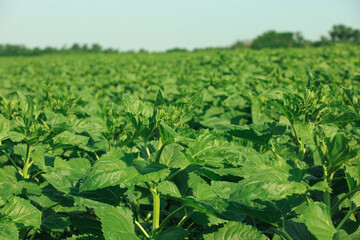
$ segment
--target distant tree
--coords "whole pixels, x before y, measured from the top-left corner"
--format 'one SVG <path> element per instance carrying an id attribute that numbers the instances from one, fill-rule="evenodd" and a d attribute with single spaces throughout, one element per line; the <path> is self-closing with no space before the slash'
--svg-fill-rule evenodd
<path id="1" fill-rule="evenodd" d="M 329 38 L 325 36 L 321 36 L 319 41 L 316 41 L 312 42 L 312 45 L 316 47 L 323 46 L 329 46 L 333 44 L 333 43 Z"/>
<path id="2" fill-rule="evenodd" d="M 353 31 L 353 41 L 356 42 L 360 42 L 360 30 L 356 29 L 354 30 Z"/>
<path id="3" fill-rule="evenodd" d="M 355 42 L 359 42 L 360 40 L 360 30 L 358 29 L 354 29 L 350 27 L 346 26 L 342 24 L 338 24 L 340 25 L 334 25 L 329 33 L 330 36 L 332 41 L 342 41 Z"/>
<path id="4" fill-rule="evenodd" d="M 118 53 L 118 50 L 116 49 L 110 48 L 108 48 L 102 51 L 105 53 Z"/>
<path id="5" fill-rule="evenodd" d="M 175 48 L 169 49 L 165 52 L 188 52 L 188 50 L 184 48 L 177 48 L 179 47 Z"/>
<path id="6" fill-rule="evenodd" d="M 102 48 L 99 44 L 95 43 L 96 44 L 92 44 L 91 48 L 91 52 L 101 52 L 102 50 Z"/>
<path id="7" fill-rule="evenodd" d="M 31 50 L 32 54 L 32 55 L 37 56 L 42 54 L 42 51 L 39 47 L 35 47 L 35 48 Z"/>
<path id="8" fill-rule="evenodd" d="M 59 51 L 58 49 L 51 47 L 47 47 L 41 51 L 44 53 L 55 53 Z"/>
<path id="9" fill-rule="evenodd" d="M 248 47 L 245 43 L 246 42 L 240 41 L 236 41 L 236 42 L 232 44 L 229 48 L 230 49 L 238 49 Z"/>
<path id="10" fill-rule="evenodd" d="M 76 52 L 80 52 L 81 48 L 79 44 L 78 43 L 74 43 L 70 49 L 71 51 Z"/>
<path id="11" fill-rule="evenodd" d="M 350 27 L 345 26 L 345 25 L 340 24 L 338 25 L 334 25 L 329 33 L 332 41 L 351 41 L 353 37 L 353 34 L 354 30 Z"/>
<path id="12" fill-rule="evenodd" d="M 56 53 L 82 52 L 84 53 L 89 52 L 93 52 L 114 53 L 118 53 L 117 49 L 108 48 L 103 50 L 101 46 L 98 44 L 93 44 L 90 49 L 86 44 L 85 44 L 81 46 L 77 43 L 75 43 L 69 48 L 65 45 L 60 49 L 55 48 L 51 47 L 47 47 L 43 49 L 41 49 L 38 47 L 33 48 L 33 49 L 25 47 L 24 45 L 18 45 L 6 44 L 4 45 L 0 44 L 0 56 L 35 56 L 43 54 Z"/>
<path id="13" fill-rule="evenodd" d="M 88 46 L 86 45 L 88 44 L 83 44 L 83 47 L 82 45 L 81 50 L 84 52 L 88 52 L 89 50 Z"/>
<path id="14" fill-rule="evenodd" d="M 305 42 L 305 41 L 301 33 L 284 32 L 280 33 L 279 33 L 275 31 L 269 31 L 259 36 L 252 42 L 251 47 L 251 48 L 255 49 L 268 48 L 280 48 L 299 47 L 303 47 Z"/>

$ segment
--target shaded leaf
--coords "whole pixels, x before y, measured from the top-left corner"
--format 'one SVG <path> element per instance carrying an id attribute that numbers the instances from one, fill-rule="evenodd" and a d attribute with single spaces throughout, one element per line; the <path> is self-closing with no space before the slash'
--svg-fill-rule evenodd
<path id="1" fill-rule="evenodd" d="M 103 233 L 106 240 L 133 240 L 138 239 L 135 233 L 135 227 L 132 212 L 126 208 L 109 206 L 107 207 L 95 208 L 95 212 L 97 216 L 101 219 Z"/>
<path id="2" fill-rule="evenodd" d="M 205 240 L 216 240 L 220 239 L 233 240 L 240 240 L 238 239 L 247 240 L 264 240 L 268 239 L 268 238 L 255 228 L 249 225 L 239 222 L 230 222 L 226 224 L 225 223 L 224 227 L 220 228 L 217 232 L 209 234 L 205 234 L 204 237 Z"/>
<path id="3" fill-rule="evenodd" d="M 8 202 L 2 210 L 3 214 L 10 217 L 12 221 L 16 223 L 19 228 L 29 227 L 33 227 L 40 228 L 41 223 L 41 219 L 42 213 L 30 203 L 30 201 L 19 197 L 13 196 L 8 201 Z"/>

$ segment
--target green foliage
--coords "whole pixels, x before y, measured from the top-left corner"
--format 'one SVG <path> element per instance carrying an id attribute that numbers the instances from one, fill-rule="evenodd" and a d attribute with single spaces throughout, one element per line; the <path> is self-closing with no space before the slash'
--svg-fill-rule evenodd
<path id="1" fill-rule="evenodd" d="M 359 42 L 360 40 L 360 30 L 356 29 L 352 29 L 351 27 L 346 26 L 342 24 L 338 24 L 340 25 L 334 25 L 329 33 L 330 36 L 332 41 L 346 41 Z"/>
<path id="2" fill-rule="evenodd" d="M 52 55 L 33 58 L 0 58 L 0 239 L 108 239 L 284 239 L 288 240 L 339 239 L 357 239 L 360 231 L 359 211 L 360 207 L 360 111 L 358 59 L 359 46 L 344 43 L 323 48 L 231 51 L 215 49 L 190 53 L 127 54 L 119 55 Z M 73 51 L 80 51 L 84 47 L 73 45 Z"/>
<path id="3" fill-rule="evenodd" d="M 268 48 L 283 48 L 298 47 L 302 47 L 305 45 L 305 41 L 303 37 L 300 33 L 285 32 L 279 33 L 275 31 L 269 31 L 264 33 L 256 38 L 255 38 L 251 44 L 251 48 L 255 49 Z"/>

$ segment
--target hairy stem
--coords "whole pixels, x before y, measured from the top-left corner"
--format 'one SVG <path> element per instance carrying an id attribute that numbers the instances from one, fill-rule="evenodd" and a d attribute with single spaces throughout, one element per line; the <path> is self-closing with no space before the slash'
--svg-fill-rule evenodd
<path id="1" fill-rule="evenodd" d="M 24 179 L 28 179 L 29 177 L 28 171 L 30 166 L 32 165 L 32 161 L 30 164 L 30 154 L 32 147 L 31 145 L 27 144 L 27 148 L 26 155 L 25 163 L 23 169 L 23 177 Z"/>
<path id="2" fill-rule="evenodd" d="M 146 150 L 148 157 L 149 160 L 151 155 L 148 147 L 146 147 Z"/>
<path id="3" fill-rule="evenodd" d="M 135 223 L 147 238 L 150 238 L 150 236 L 147 232 L 141 225 L 139 222 L 135 220 Z"/>
<path id="4" fill-rule="evenodd" d="M 340 230 L 343 225 L 350 216 L 351 214 L 360 209 L 360 205 L 359 207 L 357 207 L 349 211 L 346 215 L 338 225 L 336 228 L 336 230 Z"/>
<path id="5" fill-rule="evenodd" d="M 324 193 L 323 198 L 324 198 L 324 202 L 327 207 L 327 211 L 330 217 L 331 215 L 331 196 L 330 192 L 326 190 Z M 324 178 L 325 178 L 324 180 L 327 184 L 328 182 L 329 187 L 331 187 L 332 177 L 333 179 L 333 174 L 328 175 L 327 171 L 325 169 L 324 171 Z"/>
<path id="6" fill-rule="evenodd" d="M 154 238 L 157 230 L 158 230 L 160 221 L 160 194 L 155 187 L 150 189 L 153 197 L 153 219 L 152 234 Z"/>
<path id="7" fill-rule="evenodd" d="M 282 233 L 285 237 L 287 240 L 293 240 L 291 236 L 286 232 L 284 228 L 282 228 L 280 229 Z"/>
<path id="8" fill-rule="evenodd" d="M 341 203 L 352 195 L 359 191 L 360 191 L 360 187 L 358 187 L 356 188 L 345 195 L 337 201 L 331 209 L 331 215 L 333 215 Z"/>
<path id="9" fill-rule="evenodd" d="M 170 219 L 171 217 L 177 213 L 185 208 L 185 206 L 181 206 L 181 207 L 172 212 L 164 219 L 159 227 L 159 231 L 161 231 L 165 225 Z"/>
<path id="10" fill-rule="evenodd" d="M 14 161 L 7 153 L 6 151 L 2 150 L 2 152 L 6 155 L 9 160 L 14 166 L 18 172 L 22 175 L 22 173 L 19 168 Z"/>
<path id="11" fill-rule="evenodd" d="M 290 122 L 290 123 L 295 135 L 297 141 L 300 146 L 299 149 L 299 151 L 305 153 L 305 149 L 304 145 L 300 139 L 296 130 L 294 126 L 293 121 Z"/>
<path id="12" fill-rule="evenodd" d="M 110 152 L 112 150 L 111 141 L 112 140 L 108 139 L 109 151 Z"/>
<path id="13" fill-rule="evenodd" d="M 162 146 L 158 149 L 155 160 L 155 163 L 159 163 L 160 162 L 160 158 L 163 151 L 167 144 L 166 143 L 162 145 L 160 145 Z"/>
<path id="14" fill-rule="evenodd" d="M 194 210 L 192 210 L 184 216 L 179 222 L 177 226 L 179 227 L 183 227 L 182 226 L 185 222 L 192 214 Z"/>
<path id="15" fill-rule="evenodd" d="M 35 228 L 34 227 L 34 232 L 30 238 L 29 240 L 33 240 L 37 233 L 37 229 Z"/>

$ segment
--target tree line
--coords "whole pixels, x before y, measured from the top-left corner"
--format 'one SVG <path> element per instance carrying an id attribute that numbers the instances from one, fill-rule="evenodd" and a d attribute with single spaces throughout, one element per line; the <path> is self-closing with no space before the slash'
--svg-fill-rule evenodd
<path id="1" fill-rule="evenodd" d="M 249 47 L 253 49 L 272 48 L 281 48 L 302 47 L 315 46 L 313 47 L 325 46 L 330 45 L 336 42 L 345 42 L 360 43 L 360 29 L 354 29 L 344 25 L 340 24 L 338 25 L 334 25 L 329 32 L 329 36 L 323 36 L 317 41 L 310 41 L 305 39 L 300 32 L 284 32 L 268 31 L 254 39 L 251 43 L 247 44 L 243 42 L 239 41 L 230 46 L 230 49 L 234 49 L 246 47 Z"/>
<path id="2" fill-rule="evenodd" d="M 329 32 L 329 36 L 323 36 L 317 41 L 310 41 L 305 39 L 300 32 L 277 32 L 273 30 L 265 32 L 250 42 L 237 41 L 229 47 L 217 48 L 218 49 L 229 49 L 250 48 L 254 49 L 271 48 L 281 48 L 304 47 L 314 46 L 315 47 L 331 45 L 336 42 L 345 42 L 360 43 L 360 30 L 349 27 L 342 24 L 334 25 Z M 56 48 L 52 47 L 40 48 L 28 48 L 23 45 L 5 44 L 0 44 L 0 56 L 34 56 L 55 53 L 119 53 L 119 50 L 110 48 L 105 49 L 98 44 L 93 44 L 89 46 L 86 44 L 81 45 L 75 42 L 71 47 Z M 167 51 L 168 52 L 185 52 L 189 50 L 182 48 L 174 48 Z M 147 52 L 146 50 L 142 49 L 138 52 Z M 198 50 L 206 50 L 204 49 L 195 49 Z M 128 52 L 134 52 L 133 50 Z"/>
<path id="3" fill-rule="evenodd" d="M 120 52 L 116 49 L 109 48 L 105 49 L 99 44 L 93 44 L 89 46 L 86 44 L 81 45 L 75 42 L 71 47 L 67 48 L 68 47 L 59 48 L 51 47 L 41 48 L 37 47 L 33 48 L 29 48 L 23 45 L 5 44 L 0 44 L 0 56 L 34 56 L 46 54 L 61 53 L 116 53 Z"/>

